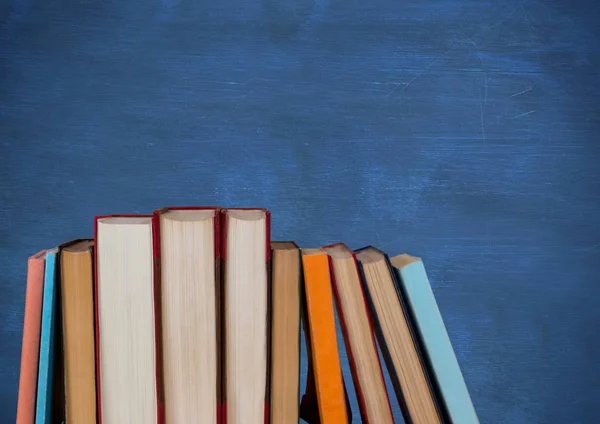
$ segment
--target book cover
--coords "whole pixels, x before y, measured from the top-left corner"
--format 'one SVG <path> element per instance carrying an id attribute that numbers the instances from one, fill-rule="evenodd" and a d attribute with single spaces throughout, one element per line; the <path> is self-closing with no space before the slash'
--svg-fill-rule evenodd
<path id="1" fill-rule="evenodd" d="M 60 301 L 62 315 L 58 325 L 62 327 L 62 336 L 60 340 L 63 354 L 64 383 L 65 419 L 69 422 L 73 421 L 81 423 L 96 423 L 97 416 L 96 401 L 96 368 L 95 345 L 93 255 L 93 239 L 76 239 L 60 245 L 57 255 L 57 262 L 58 284 L 60 288 Z"/>
<path id="2" fill-rule="evenodd" d="M 300 407 L 300 417 L 309 424 L 332 423 L 352 423 L 352 416 L 350 404 L 342 372 L 336 332 L 334 302 L 331 284 L 330 267 L 327 254 L 320 249 L 302 249 L 303 295 L 301 299 L 302 323 L 306 340 L 308 370 L 305 391 L 302 397 Z"/>
<path id="3" fill-rule="evenodd" d="M 221 229 L 220 236 L 220 246 L 222 271 L 221 290 L 222 295 L 221 309 L 223 318 L 226 314 L 225 307 L 225 291 L 227 255 L 227 235 L 228 213 L 231 211 L 250 211 L 255 210 L 265 212 L 266 239 L 265 248 L 265 265 L 267 280 L 267 291 L 266 295 L 267 303 L 266 324 L 266 349 L 267 353 L 266 368 L 267 372 L 264 396 L 265 400 L 264 411 L 264 424 L 269 424 L 270 377 L 271 347 L 271 330 L 270 323 L 271 319 L 270 290 L 271 285 L 270 281 L 271 257 L 271 243 L 270 239 L 271 231 L 271 216 L 270 211 L 264 208 L 224 208 L 220 210 L 221 215 L 220 222 Z M 221 366 L 223 376 L 221 386 L 222 393 L 221 424 L 226 424 L 228 419 L 227 414 L 227 402 L 226 353 L 226 338 L 224 333 L 226 324 L 222 321 L 221 344 L 221 348 L 223 352 Z"/>
<path id="4" fill-rule="evenodd" d="M 389 259 L 397 277 L 398 287 L 406 301 L 408 311 L 413 322 L 425 356 L 432 378 L 449 419 L 454 424 L 478 424 L 479 421 L 449 337 L 431 287 L 422 259 L 407 255 L 399 255 Z"/>
<path id="5" fill-rule="evenodd" d="M 356 360 L 354 354 L 349 338 L 346 315 L 348 311 L 344 311 L 340 296 L 340 292 L 331 255 L 328 256 L 331 273 L 331 278 L 335 296 L 334 296 L 347 353 L 349 361 L 355 389 L 358 400 L 361 419 L 364 424 L 379 424 L 371 422 L 367 413 L 365 399 L 365 392 L 359 380 L 357 369 L 359 365 Z M 370 329 L 370 341 L 376 352 L 379 374 L 385 388 L 385 383 L 383 375 L 383 369 L 377 351 L 377 346 L 375 338 L 373 318 L 370 313 L 363 284 L 360 284 L 363 302 L 362 303 L 365 312 L 367 316 Z M 337 247 L 341 247 L 349 252 L 352 258 L 359 281 L 361 279 L 360 271 L 355 253 L 343 243 L 335 243 L 335 244 L 324 246 L 324 250 Z M 391 404 L 386 390 L 387 407 L 391 413 Z"/>
<path id="6" fill-rule="evenodd" d="M 28 262 L 24 313 L 23 334 L 20 369 L 16 424 L 34 424 L 36 411 L 36 403 L 40 339 L 45 262 L 46 250 L 29 257 Z"/>
<path id="7" fill-rule="evenodd" d="M 114 214 L 110 215 L 94 216 L 94 280 L 97 284 L 94 284 L 94 312 L 96 345 L 96 383 L 98 424 L 102 424 L 101 393 L 101 375 L 100 354 L 101 350 L 99 322 L 98 289 L 98 266 L 97 268 L 99 246 L 98 239 L 98 221 L 104 218 L 122 217 L 141 218 L 152 218 L 154 215 L 142 214 Z M 164 424 L 164 407 L 163 394 L 161 389 L 162 385 L 161 363 L 160 330 L 160 305 L 157 299 L 157 287 L 154 283 L 154 315 L 156 362 L 156 378 L 157 420 L 157 424 Z M 156 272 L 158 271 L 155 266 L 154 273 L 154 281 L 156 281 Z"/>
<path id="8" fill-rule="evenodd" d="M 271 258 L 270 267 L 271 283 L 270 298 L 271 312 L 270 317 L 271 349 L 274 350 L 273 335 L 277 333 L 275 321 L 274 317 L 276 306 L 274 301 L 277 289 L 280 295 L 285 293 L 287 287 L 282 285 L 278 288 L 274 275 L 275 275 L 276 261 L 275 257 L 277 249 L 287 245 L 295 251 L 294 256 L 296 257 L 298 266 L 297 296 L 298 302 L 298 325 L 295 331 L 297 331 L 297 342 L 298 354 L 297 373 L 298 383 L 296 387 L 295 400 L 297 406 L 297 400 L 300 394 L 300 376 L 301 372 L 300 368 L 301 322 L 302 311 L 301 308 L 302 290 L 303 292 L 302 279 L 301 252 L 296 243 L 292 241 L 273 241 L 271 244 Z M 270 386 L 271 405 L 270 420 L 274 421 L 273 412 L 274 408 L 273 401 L 275 388 L 273 386 L 274 379 L 272 370 L 276 367 L 273 357 L 273 353 L 271 353 L 270 370 L 271 373 Z M 279 336 L 285 331 L 285 319 L 280 328 Z M 285 308 L 285 302 L 280 305 Z M 286 360 L 282 357 L 282 361 Z"/>
<path id="9" fill-rule="evenodd" d="M 50 249 L 46 254 L 42 308 L 42 312 L 40 338 L 40 345 L 36 408 L 36 424 L 51 424 L 52 391 L 54 372 L 55 348 L 55 329 L 57 302 L 56 291 L 56 260 L 57 249 Z"/>
<path id="10" fill-rule="evenodd" d="M 157 350 L 157 363 L 160 365 L 156 375 L 160 374 L 160 382 L 159 391 L 164 406 L 163 350 L 162 345 L 163 336 L 162 319 L 162 289 L 160 219 L 162 214 L 171 211 L 202 210 L 215 210 L 214 224 L 215 279 L 216 285 L 215 290 L 216 300 L 217 336 L 216 345 L 219 350 L 217 356 L 217 409 L 217 423 L 222 424 L 222 399 L 223 393 L 221 385 L 223 372 L 222 367 L 223 348 L 221 350 L 222 330 L 222 326 L 220 321 L 222 308 L 221 263 L 221 207 L 215 206 L 168 206 L 153 212 L 153 240 L 155 295 L 156 303 L 159 307 L 154 310 L 157 316 L 157 338 L 159 341 L 159 350 Z"/>

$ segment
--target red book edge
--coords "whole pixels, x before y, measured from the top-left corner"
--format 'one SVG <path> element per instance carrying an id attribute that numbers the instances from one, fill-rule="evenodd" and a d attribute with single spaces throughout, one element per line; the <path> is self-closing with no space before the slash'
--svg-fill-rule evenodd
<path id="1" fill-rule="evenodd" d="M 267 280 L 267 347 L 267 372 L 265 390 L 264 424 L 270 424 L 269 409 L 270 387 L 271 351 L 271 329 L 270 325 L 271 317 L 271 303 L 270 299 L 271 289 L 271 243 L 270 239 L 271 231 L 271 215 L 269 210 L 265 208 L 253 208 L 227 208 L 221 209 L 221 217 L 220 221 L 221 231 L 221 240 L 220 244 L 221 250 L 221 258 L 223 265 L 223 270 L 225 270 L 226 255 L 227 247 L 227 212 L 233 210 L 259 210 L 265 212 L 266 238 L 266 258 Z M 222 382 L 222 388 L 223 392 L 222 396 L 221 417 L 220 424 L 227 424 L 226 389 L 226 382 L 225 353 L 223 353 L 222 371 L 223 375 Z M 221 288 L 225 294 L 225 271 L 222 272 L 223 278 Z M 223 336 L 222 341 L 222 351 L 225 352 L 225 339 Z M 225 317 L 224 308 L 222 317 Z M 223 295 L 223 307 L 225 300 Z M 222 326 L 224 332 L 225 325 Z"/>
<path id="2" fill-rule="evenodd" d="M 160 236 L 160 217 L 164 212 L 179 210 L 212 210 L 215 212 L 214 221 L 214 234 L 216 269 L 216 280 L 218 285 L 216 294 L 218 297 L 216 314 L 217 316 L 217 346 L 220 347 L 220 299 L 221 299 L 220 286 L 220 212 L 222 208 L 217 206 L 169 206 L 153 211 L 153 243 L 154 265 L 155 297 L 156 302 L 157 330 L 159 335 L 157 345 L 157 358 L 160 357 L 160 361 L 157 360 L 157 376 L 160 372 L 160 384 L 159 388 L 161 403 L 163 406 L 162 418 L 164 423 L 164 380 L 163 376 L 162 325 L 161 278 L 161 259 Z M 222 392 L 220 387 L 221 377 L 221 369 L 220 367 L 221 359 L 218 354 L 217 359 L 219 362 L 217 368 L 217 403 L 216 407 L 217 417 L 217 424 L 221 424 L 221 407 L 220 407 Z"/>
<path id="3" fill-rule="evenodd" d="M 99 248 L 98 237 L 98 221 L 105 218 L 128 217 L 142 217 L 153 218 L 153 215 L 145 214 L 114 214 L 112 215 L 103 215 L 94 217 L 94 278 L 95 282 L 94 286 L 95 306 L 94 304 L 95 321 L 96 353 L 96 373 L 97 395 L 97 406 L 98 424 L 102 424 L 101 391 L 100 352 L 101 351 L 100 340 L 98 297 L 98 252 Z M 157 382 L 156 386 L 157 404 L 157 424 L 164 424 L 164 406 L 161 389 L 162 385 L 159 363 L 159 348 L 160 342 L 159 335 L 160 327 L 157 325 L 160 323 L 158 313 L 156 293 L 157 289 L 156 281 L 154 281 L 155 338 L 156 362 L 156 376 Z M 156 244 L 154 240 L 155 230 L 152 224 L 153 244 L 153 250 Z M 156 266 L 153 271 L 156 272 Z"/>
<path id="4" fill-rule="evenodd" d="M 328 261 L 330 266 L 331 280 L 334 291 L 335 301 L 339 316 L 345 345 L 349 360 L 355 389 L 359 403 L 359 407 L 362 423 L 369 424 L 369 418 L 367 414 L 363 390 L 358 379 L 357 366 L 348 338 L 346 323 L 337 285 L 333 263 L 331 256 L 328 253 Z M 360 284 L 364 307 L 369 323 L 371 338 L 377 357 L 380 372 L 379 375 L 385 389 L 385 382 L 383 370 L 377 349 L 374 333 L 373 319 L 369 311 L 363 284 Z M 357 259 L 355 253 L 351 250 L 343 243 L 336 243 L 331 245 L 323 246 L 323 250 L 337 246 L 343 246 L 352 256 L 359 281 L 361 276 L 358 266 Z M 386 389 L 385 393 L 390 413 L 393 416 L 390 400 Z"/>

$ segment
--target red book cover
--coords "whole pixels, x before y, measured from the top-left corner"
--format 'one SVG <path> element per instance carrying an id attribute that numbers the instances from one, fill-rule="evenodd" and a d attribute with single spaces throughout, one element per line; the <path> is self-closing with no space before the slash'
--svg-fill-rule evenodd
<path id="1" fill-rule="evenodd" d="M 102 424 L 102 420 L 101 397 L 102 393 L 101 388 L 101 377 L 100 354 L 101 350 L 100 341 L 99 314 L 98 299 L 98 252 L 101 247 L 98 242 L 98 221 L 104 218 L 123 217 L 143 217 L 152 218 L 152 215 L 142 214 L 113 214 L 113 215 L 94 216 L 94 295 L 96 351 L 96 373 L 97 395 L 98 424 Z M 156 265 L 154 271 L 154 305 L 155 315 L 154 319 L 155 331 L 156 371 L 156 377 L 157 385 L 156 389 L 157 403 L 157 424 L 164 424 L 164 404 L 162 390 L 162 377 L 160 369 L 161 358 L 160 355 L 161 349 L 160 344 L 160 304 L 157 297 L 156 276 Z M 153 238 L 154 240 L 155 231 L 153 227 Z"/>
<path id="2" fill-rule="evenodd" d="M 270 323 L 271 310 L 270 299 L 271 286 L 270 282 L 271 274 L 270 270 L 271 250 L 270 234 L 271 220 L 270 210 L 262 208 L 229 208 L 221 210 L 221 218 L 220 222 L 221 228 L 221 241 L 220 246 L 221 250 L 222 270 L 222 284 L 221 288 L 222 292 L 222 320 L 225 316 L 224 303 L 225 299 L 225 288 L 227 252 L 227 227 L 228 211 L 239 210 L 259 210 L 264 211 L 265 215 L 266 228 L 265 265 L 267 272 L 267 310 L 266 319 L 267 325 L 266 329 L 267 345 L 267 372 L 265 390 L 264 424 L 269 424 L 270 375 L 267 375 L 270 371 L 271 332 Z M 226 349 L 226 338 L 223 333 L 227 325 L 222 321 L 222 331 L 221 337 L 222 343 L 222 361 L 221 365 L 223 374 L 222 383 L 222 391 L 221 424 L 227 424 L 226 373 L 226 359 L 225 355 Z"/>
<path id="3" fill-rule="evenodd" d="M 365 403 L 364 391 L 360 384 L 357 372 L 357 365 L 352 347 L 349 341 L 345 316 L 342 306 L 334 269 L 332 258 L 328 255 L 333 289 L 336 306 L 340 320 L 345 345 L 348 356 L 355 389 L 359 404 L 361 419 L 364 424 L 379 424 L 377 423 L 371 423 L 367 414 Z M 364 307 L 369 321 L 371 340 L 377 353 L 377 347 L 375 339 L 373 319 L 369 311 L 366 295 L 364 289 L 364 285 L 360 284 Z M 342 243 L 337 243 L 323 247 L 325 251 L 329 248 L 341 246 L 351 254 L 359 282 L 361 279 L 360 271 L 355 253 Z M 382 365 L 378 354 L 377 356 L 380 378 L 384 381 Z M 388 406 L 391 415 L 391 404 L 386 389 L 386 397 Z"/>
<path id="4" fill-rule="evenodd" d="M 162 333 L 161 270 L 160 217 L 164 212 L 179 210 L 215 210 L 214 222 L 215 246 L 215 256 L 216 260 L 215 269 L 216 274 L 215 279 L 217 286 L 215 291 L 217 298 L 216 310 L 217 322 L 217 340 L 216 344 L 219 350 L 217 357 L 217 423 L 222 424 L 222 419 L 221 415 L 222 395 L 223 395 L 221 387 L 222 375 L 222 358 L 223 352 L 221 348 L 221 338 L 222 328 L 220 323 L 222 298 L 221 285 L 221 256 L 220 243 L 221 235 L 220 228 L 221 208 L 217 206 L 172 206 L 153 211 L 153 243 L 154 265 L 155 290 L 157 325 L 157 362 L 158 366 L 157 375 L 160 374 L 160 385 L 158 389 L 164 406 L 164 388 L 162 374 L 163 370 Z"/>
<path id="5" fill-rule="evenodd" d="M 22 344 L 16 422 L 18 424 L 33 424 L 35 420 L 37 383 L 40 340 L 45 263 L 46 250 L 31 256 L 28 260 L 26 290 L 25 297 Z"/>

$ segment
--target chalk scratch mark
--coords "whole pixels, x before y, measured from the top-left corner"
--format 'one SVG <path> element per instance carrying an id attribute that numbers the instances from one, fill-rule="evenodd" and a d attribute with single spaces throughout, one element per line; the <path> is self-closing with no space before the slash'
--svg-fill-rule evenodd
<path id="1" fill-rule="evenodd" d="M 482 139 L 484 143 L 486 142 L 485 121 L 484 117 L 485 113 L 485 109 L 487 102 L 487 93 L 488 89 L 487 74 L 485 71 L 483 74 L 484 78 L 484 82 L 483 91 L 482 89 L 479 90 L 480 100 L 480 117 L 481 129 Z M 484 95 L 482 97 L 482 90 Z"/>
<path id="2" fill-rule="evenodd" d="M 529 87 L 531 88 L 528 88 L 522 91 L 511 95 L 510 97 L 515 97 L 531 91 L 533 90 L 533 87 Z"/>
<path id="3" fill-rule="evenodd" d="M 239 107 L 243 101 L 245 101 L 249 94 L 250 95 L 254 90 L 255 89 L 251 89 L 243 95 L 242 96 L 240 100 L 240 101 L 237 102 L 232 112 L 236 112 Z"/>
<path id="4" fill-rule="evenodd" d="M 515 119 L 529 115 L 536 112 L 536 110 L 530 110 L 532 111 L 525 112 L 517 115 L 509 119 Z"/>
<path id="5" fill-rule="evenodd" d="M 397 89 L 400 85 L 404 84 L 400 92 L 400 95 L 416 80 L 427 72 L 428 72 L 431 67 L 445 56 L 449 52 L 446 52 L 441 56 L 437 58 L 431 62 L 423 69 L 416 74 L 409 82 L 405 84 L 400 82 L 396 83 L 393 89 L 386 95 L 386 99 L 390 97 Z"/>
<path id="6" fill-rule="evenodd" d="M 481 136 L 483 142 L 486 143 L 485 118 L 485 109 L 487 104 L 488 86 L 488 82 L 487 73 L 485 70 L 485 65 L 481 53 L 476 44 L 471 37 L 466 36 L 462 34 L 465 38 L 465 41 L 472 45 L 474 48 L 478 58 L 481 64 L 481 71 L 483 74 L 483 87 L 479 89 L 480 107 L 480 114 Z"/>

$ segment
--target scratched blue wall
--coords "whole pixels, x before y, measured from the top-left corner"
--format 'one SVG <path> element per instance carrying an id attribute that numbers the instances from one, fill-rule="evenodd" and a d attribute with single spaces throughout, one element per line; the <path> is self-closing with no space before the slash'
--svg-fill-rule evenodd
<path id="1" fill-rule="evenodd" d="M 599 10 L 597 2 L 557 0 L 455 1 L 222 0 L 217 2 L 182 0 L 118 1 L 18 0 L 0 5 L 0 422 L 11 422 L 15 413 L 27 255 L 69 239 L 92 235 L 92 215 L 117 212 L 144 212 L 169 204 L 261 205 L 272 209 L 274 239 L 295 239 L 304 247 L 344 240 L 352 247 L 374 244 L 394 254 L 406 251 L 423 257 L 482 423 L 597 423 L 600 419 L 600 343 L 597 338 L 600 261 L 599 194 Z"/>

